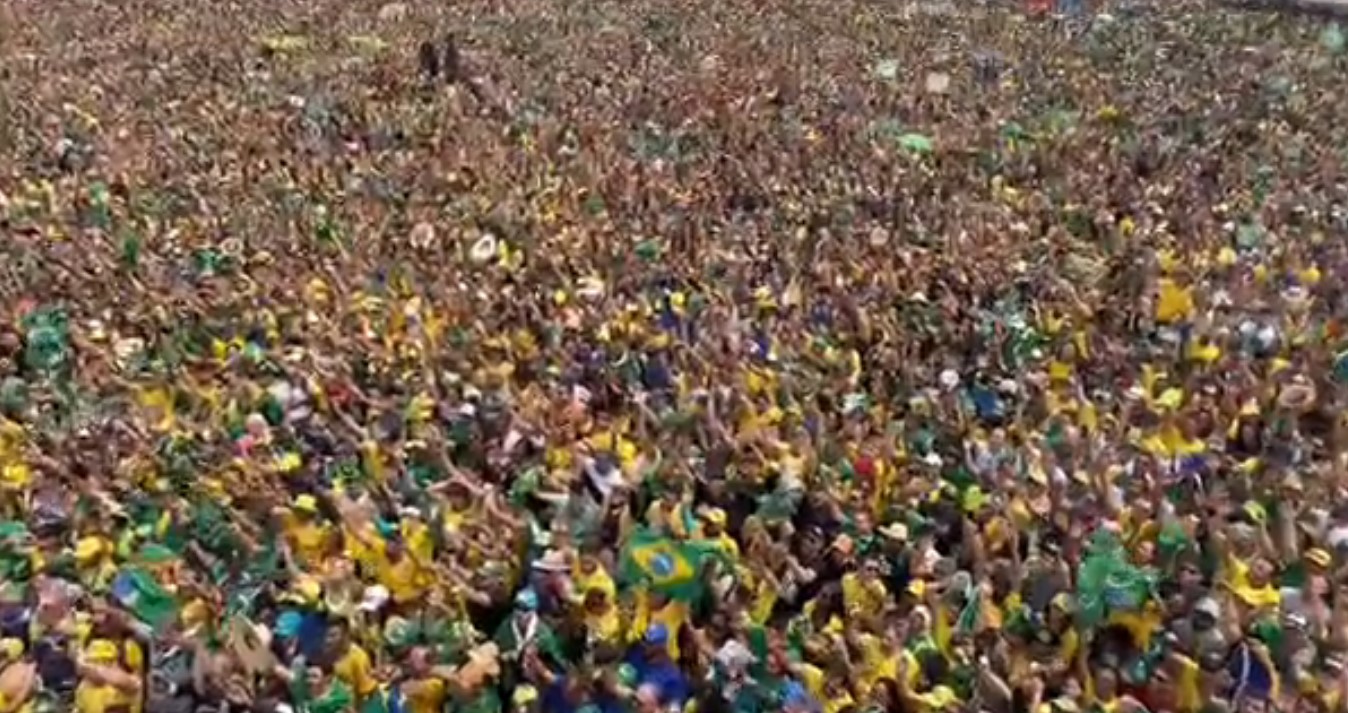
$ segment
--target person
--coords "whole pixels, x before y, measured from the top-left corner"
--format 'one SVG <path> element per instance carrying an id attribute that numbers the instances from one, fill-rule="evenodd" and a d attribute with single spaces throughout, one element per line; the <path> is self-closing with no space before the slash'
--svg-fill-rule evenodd
<path id="1" fill-rule="evenodd" d="M 656 621 L 648 627 L 643 640 L 629 652 L 626 661 L 633 667 L 639 686 L 655 696 L 661 708 L 681 708 L 690 697 L 690 686 L 684 674 L 670 656 L 669 641 L 671 633 L 665 624 Z"/>

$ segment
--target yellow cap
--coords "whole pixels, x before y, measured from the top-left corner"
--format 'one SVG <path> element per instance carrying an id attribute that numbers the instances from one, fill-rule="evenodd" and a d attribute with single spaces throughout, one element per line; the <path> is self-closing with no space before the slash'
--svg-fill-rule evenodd
<path id="1" fill-rule="evenodd" d="M 537 689 L 530 685 L 522 685 L 515 689 L 512 698 L 513 702 L 519 706 L 526 706 L 538 700 L 539 695 Z"/>
<path id="2" fill-rule="evenodd" d="M 17 638 L 5 638 L 0 640 L 0 655 L 6 661 L 12 661 L 16 660 L 23 655 L 25 648 L 23 641 Z"/>
<path id="3" fill-rule="evenodd" d="M 88 536 L 81 539 L 77 542 L 74 554 L 77 561 L 86 564 L 99 557 L 106 551 L 106 540 L 99 536 Z"/>
<path id="4" fill-rule="evenodd" d="M 1166 409 L 1177 409 L 1182 403 L 1184 399 L 1184 393 L 1181 389 L 1172 387 L 1165 390 L 1156 401 L 1157 406 Z"/>
<path id="5" fill-rule="evenodd" d="M 302 465 L 302 458 L 299 453 L 291 451 L 283 454 L 276 459 L 276 470 L 282 473 L 292 473 L 300 469 Z"/>
<path id="6" fill-rule="evenodd" d="M 309 576 L 303 576 L 294 582 L 290 591 L 282 597 L 284 599 L 305 604 L 313 604 L 318 602 L 322 594 L 322 586 L 317 580 Z"/>

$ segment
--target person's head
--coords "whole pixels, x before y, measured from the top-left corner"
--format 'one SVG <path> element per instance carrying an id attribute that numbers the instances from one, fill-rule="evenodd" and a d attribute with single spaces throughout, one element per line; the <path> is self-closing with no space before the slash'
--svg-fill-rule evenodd
<path id="1" fill-rule="evenodd" d="M 1187 594 L 1201 591 L 1203 584 L 1203 575 L 1199 563 L 1192 558 L 1187 557 L 1180 560 L 1178 567 L 1178 583 L 1181 592 Z"/>
<path id="2" fill-rule="evenodd" d="M 389 535 L 384 538 L 384 556 L 396 562 L 403 557 L 404 549 L 402 536 L 396 535 Z"/>
<path id="3" fill-rule="evenodd" d="M 1108 700 L 1117 695 L 1118 689 L 1118 678 L 1114 668 L 1102 667 L 1096 670 L 1094 678 L 1097 696 L 1104 700 Z"/>
<path id="4" fill-rule="evenodd" d="M 412 674 L 420 676 L 429 673 L 432 667 L 432 661 L 430 649 L 423 646 L 416 646 L 411 649 L 407 656 L 407 665 L 408 669 Z"/>
<path id="5" fill-rule="evenodd" d="M 524 589 L 516 594 L 514 601 L 514 616 L 519 619 L 529 619 L 535 616 L 539 605 L 538 595 L 531 589 Z"/>
<path id="6" fill-rule="evenodd" d="M 902 710 L 900 689 L 896 681 L 890 678 L 881 678 L 875 682 L 869 694 L 871 706 L 886 711 Z"/>
<path id="7" fill-rule="evenodd" d="M 471 493 L 464 484 L 456 481 L 451 481 L 446 487 L 444 494 L 451 508 L 455 510 L 464 510 L 471 506 L 472 501 L 471 497 Z"/>
<path id="8" fill-rule="evenodd" d="M 1251 566 L 1249 572 L 1249 580 L 1251 585 L 1255 587 L 1262 587 L 1268 585 L 1270 581 L 1274 571 L 1272 564 L 1265 558 L 1259 558 L 1254 561 Z"/>
<path id="9" fill-rule="evenodd" d="M 866 559 L 860 565 L 859 570 L 859 574 L 862 580 L 869 583 L 870 582 L 878 581 L 882 573 L 882 565 L 880 561 L 876 559 Z"/>
<path id="10" fill-rule="evenodd" d="M 1046 619 L 1049 628 L 1056 632 L 1064 631 L 1072 626 L 1073 602 L 1070 595 L 1065 593 L 1060 593 L 1052 599 L 1048 608 Z"/>
<path id="11" fill-rule="evenodd" d="M 582 575 L 587 576 L 593 575 L 601 569 L 601 564 L 597 555 L 593 551 L 588 551 L 581 554 L 578 559 L 579 569 Z"/>
<path id="12" fill-rule="evenodd" d="M 703 515 L 703 532 L 708 537 L 718 537 L 723 533 L 726 522 L 726 514 L 723 510 L 717 509 L 711 509 Z"/>
<path id="13" fill-rule="evenodd" d="M 1333 557 L 1327 550 L 1317 547 L 1308 550 L 1304 557 L 1308 575 L 1308 583 L 1313 582 L 1325 583 L 1326 577 L 1333 567 Z"/>
<path id="14" fill-rule="evenodd" d="M 312 520 L 318 517 L 318 502 L 314 495 L 306 493 L 296 497 L 291 509 L 297 518 L 305 521 Z"/>
<path id="15" fill-rule="evenodd" d="M 643 642 L 645 653 L 648 659 L 654 661 L 663 660 L 668 657 L 668 649 L 670 637 L 674 635 L 665 624 L 657 622 L 651 624 L 647 629 Z"/>
<path id="16" fill-rule="evenodd" d="M 604 590 L 596 587 L 588 589 L 585 593 L 583 600 L 583 607 L 586 612 L 592 614 L 600 614 L 608 611 L 611 605 L 607 596 Z"/>
<path id="17" fill-rule="evenodd" d="M 327 688 L 328 681 L 328 677 L 322 668 L 315 666 L 310 666 L 305 669 L 304 675 L 310 691 L 321 691 Z"/>
<path id="18" fill-rule="evenodd" d="M 667 509 L 671 509 L 677 506 L 680 500 L 680 493 L 678 489 L 671 484 L 661 489 L 659 500 L 661 506 Z"/>
<path id="19" fill-rule="evenodd" d="M 335 654 L 345 650 L 351 642 L 351 633 L 349 624 L 345 619 L 335 618 L 325 632 L 325 648 L 329 651 Z"/>

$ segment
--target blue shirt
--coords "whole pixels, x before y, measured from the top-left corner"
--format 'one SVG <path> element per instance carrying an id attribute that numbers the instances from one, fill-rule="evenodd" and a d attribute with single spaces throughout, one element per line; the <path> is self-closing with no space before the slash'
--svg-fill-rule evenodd
<path id="1" fill-rule="evenodd" d="M 691 696 L 690 684 L 679 667 L 670 660 L 648 661 L 641 650 L 637 648 L 630 653 L 626 660 L 636 669 L 638 686 L 652 685 L 659 691 L 660 703 L 664 706 L 676 705 L 681 707 Z"/>
<path id="2" fill-rule="evenodd" d="M 555 681 L 541 696 L 542 710 L 548 713 L 576 713 L 580 708 L 590 705 L 597 707 L 601 713 L 626 713 L 621 701 L 608 696 L 597 696 L 587 695 L 577 704 L 571 703 L 567 695 L 568 681 L 567 676 L 559 676 Z"/>

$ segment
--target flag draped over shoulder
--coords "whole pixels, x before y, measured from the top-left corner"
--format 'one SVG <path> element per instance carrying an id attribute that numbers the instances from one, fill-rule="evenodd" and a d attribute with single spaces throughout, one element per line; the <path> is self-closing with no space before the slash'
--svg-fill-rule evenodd
<path id="1" fill-rule="evenodd" d="M 620 575 L 623 581 L 631 584 L 644 583 L 653 591 L 678 599 L 694 599 L 704 590 L 703 568 L 707 562 L 722 559 L 722 554 L 715 546 L 704 542 L 675 540 L 647 530 L 638 530 L 628 540 L 623 550 L 620 565 Z"/>
<path id="2" fill-rule="evenodd" d="M 113 581 L 111 588 L 111 594 L 116 601 L 139 619 L 155 628 L 159 628 L 172 622 L 178 615 L 177 603 L 174 596 L 157 583 L 152 575 L 138 568 L 128 567 L 120 571 Z"/>
<path id="3" fill-rule="evenodd" d="M 1249 641 L 1242 641 L 1227 661 L 1227 671 L 1231 675 L 1232 685 L 1231 697 L 1236 700 L 1243 698 L 1271 701 L 1280 699 L 1279 674 L 1266 648 L 1253 644 Z"/>
<path id="4" fill-rule="evenodd" d="M 1137 611 L 1144 606 L 1154 590 L 1155 574 L 1146 569 L 1135 566 L 1128 561 L 1127 553 L 1116 534 L 1100 530 L 1091 540 L 1080 565 L 1077 578 L 1079 613 L 1082 623 L 1088 626 L 1099 625 L 1110 613 L 1122 611 Z"/>

